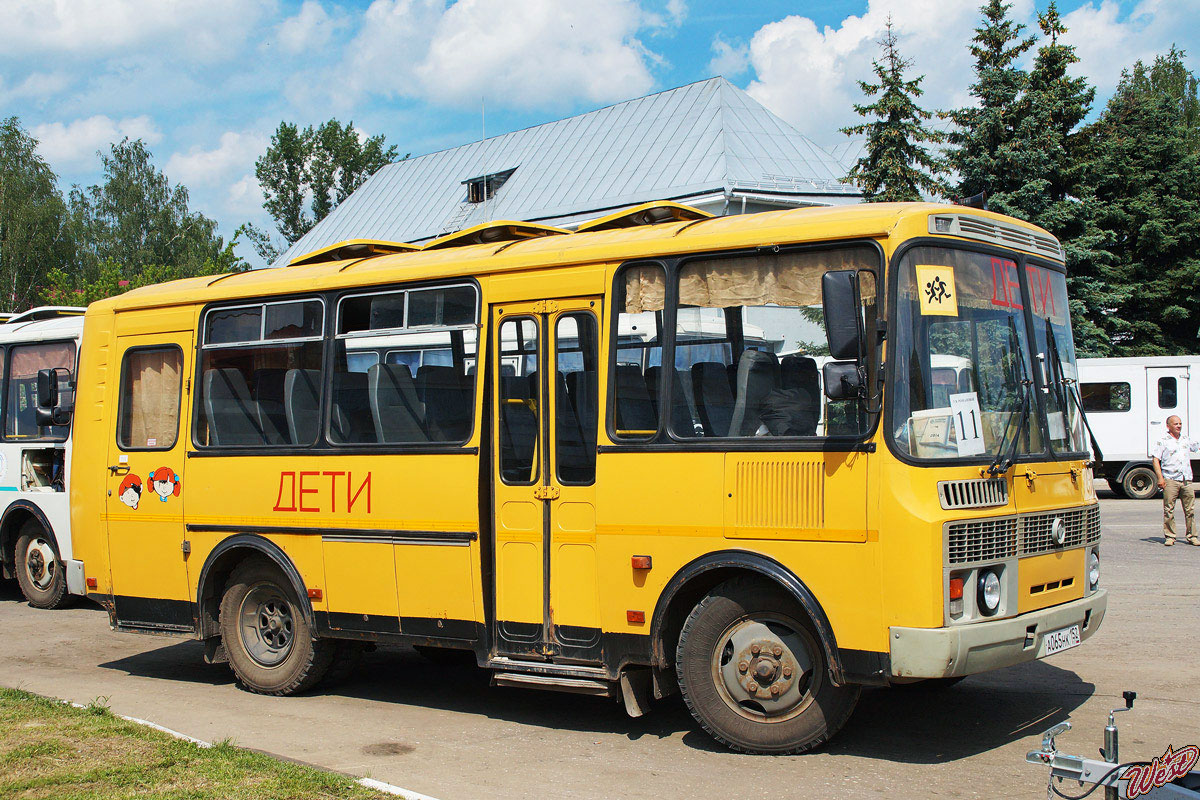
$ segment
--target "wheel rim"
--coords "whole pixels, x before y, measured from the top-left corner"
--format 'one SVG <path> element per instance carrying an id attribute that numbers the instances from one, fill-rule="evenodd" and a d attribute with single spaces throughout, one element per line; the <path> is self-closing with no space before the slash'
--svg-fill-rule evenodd
<path id="1" fill-rule="evenodd" d="M 294 630 L 292 606 L 277 587 L 267 582 L 253 587 L 242 601 L 239 611 L 240 633 L 245 650 L 255 662 L 264 667 L 275 667 L 284 661 L 290 653 L 294 643 Z"/>
<path id="2" fill-rule="evenodd" d="M 816 643 L 804 628 L 792 618 L 775 614 L 759 614 L 741 619 L 729 626 L 717 640 L 712 657 L 712 675 L 719 694 L 729 708 L 742 717 L 758 722 L 778 723 L 796 717 L 807 708 L 820 688 L 822 677 L 816 666 L 819 662 Z"/>
<path id="3" fill-rule="evenodd" d="M 48 541 L 39 537 L 31 542 L 26 552 L 25 567 L 26 574 L 32 585 L 40 591 L 47 591 L 54 582 L 57 571 L 57 560 L 53 550 Z"/>
<path id="4" fill-rule="evenodd" d="M 1129 484 L 1131 493 L 1138 494 L 1143 494 L 1147 492 L 1151 485 L 1151 480 L 1148 474 L 1140 472 L 1130 475 Z"/>

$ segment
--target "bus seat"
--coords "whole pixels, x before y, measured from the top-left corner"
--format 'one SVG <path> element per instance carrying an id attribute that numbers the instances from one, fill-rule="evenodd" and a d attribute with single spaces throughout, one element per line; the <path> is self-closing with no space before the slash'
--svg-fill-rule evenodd
<path id="1" fill-rule="evenodd" d="M 502 477 L 509 482 L 524 483 L 531 480 L 533 463 L 539 426 L 537 416 L 529 404 L 529 383 L 525 377 L 511 376 L 501 376 L 502 387 L 500 411 L 500 436 Z"/>
<path id="2" fill-rule="evenodd" d="M 280 368 L 254 370 L 252 395 L 256 405 L 259 425 L 269 444 L 283 444 L 293 442 L 289 439 L 284 404 L 284 383 L 287 370 Z"/>
<path id="3" fill-rule="evenodd" d="M 211 444 L 219 446 L 258 445 L 265 444 L 266 440 L 258 423 L 255 405 L 241 371 L 235 368 L 217 368 L 207 370 L 204 374 L 204 396 L 205 410 L 209 423 Z"/>
<path id="4" fill-rule="evenodd" d="M 370 409 L 368 396 L 367 377 L 366 373 L 350 372 L 339 372 L 334 374 L 333 385 L 333 404 L 331 418 L 331 434 L 334 440 L 341 443 L 361 443 L 377 441 Z"/>
<path id="5" fill-rule="evenodd" d="M 648 386 L 639 366 L 632 364 L 619 364 L 616 369 L 616 427 L 618 431 L 640 431 L 644 433 L 627 435 L 646 435 L 645 431 L 658 431 L 657 414 L 651 400 Z"/>
<path id="6" fill-rule="evenodd" d="M 695 428 L 692 413 L 678 371 L 671 369 L 674 381 L 672 387 L 671 428 L 678 436 L 695 436 Z M 663 370 L 662 366 L 647 367 L 646 374 L 649 393 L 656 408 L 658 404 L 660 388 L 659 384 Z"/>
<path id="7" fill-rule="evenodd" d="M 417 396 L 415 383 L 406 365 L 375 364 L 367 372 L 370 407 L 379 442 L 427 442 L 429 438 L 424 426 L 424 414 Z"/>
<path id="8" fill-rule="evenodd" d="M 472 410 L 467 387 L 473 380 L 459 374 L 455 367 L 449 366 L 425 365 L 418 368 L 416 384 L 417 395 L 423 399 L 426 411 L 425 420 L 430 439 L 434 441 L 460 441 L 466 439 L 470 431 Z"/>
<path id="9" fill-rule="evenodd" d="M 785 425 L 789 430 L 799 432 L 793 435 L 811 436 L 816 434 L 820 414 L 821 394 L 819 372 L 815 359 L 807 356 L 793 354 L 784 357 L 780 364 L 780 386 L 793 400 L 791 417 Z"/>
<path id="10" fill-rule="evenodd" d="M 691 376 L 697 412 L 706 436 L 723 436 L 728 434 L 734 406 L 734 398 L 728 382 L 726 365 L 719 362 L 698 362 L 691 367 Z"/>
<path id="11" fill-rule="evenodd" d="M 779 386 L 779 363 L 775 354 L 754 350 L 745 350 L 739 360 L 737 390 L 728 435 L 736 437 L 754 436 L 762 424 L 761 416 L 767 396 Z"/>
<path id="12" fill-rule="evenodd" d="M 286 421 L 291 443 L 305 445 L 315 442 L 319 430 L 320 422 L 319 410 L 321 371 L 310 369 L 288 369 L 284 381 L 284 405 Z"/>
<path id="13" fill-rule="evenodd" d="M 576 483 L 589 482 L 595 477 L 595 446 L 589 450 L 586 444 L 581 425 L 569 398 L 565 374 L 555 371 L 556 392 L 555 458 L 559 480 Z"/>
<path id="14" fill-rule="evenodd" d="M 585 448 L 590 452 L 595 452 L 597 441 L 598 415 L 598 400 L 597 381 L 595 372 L 574 371 L 566 375 L 567 389 L 572 401 L 576 417 L 579 422 Z"/>

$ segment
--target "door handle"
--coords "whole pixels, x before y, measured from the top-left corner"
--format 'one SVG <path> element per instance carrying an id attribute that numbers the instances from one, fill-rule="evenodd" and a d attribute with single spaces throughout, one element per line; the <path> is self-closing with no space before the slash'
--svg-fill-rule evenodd
<path id="1" fill-rule="evenodd" d="M 108 468 L 112 475 L 124 475 L 130 472 L 130 468 L 128 464 L 120 464 L 116 465 L 110 465 Z"/>

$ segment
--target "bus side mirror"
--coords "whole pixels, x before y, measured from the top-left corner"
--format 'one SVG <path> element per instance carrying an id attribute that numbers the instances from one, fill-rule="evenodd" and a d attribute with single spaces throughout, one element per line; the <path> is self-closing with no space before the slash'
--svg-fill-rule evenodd
<path id="1" fill-rule="evenodd" d="M 822 298 L 825 327 L 830 356 L 837 361 L 856 360 L 862 357 L 865 342 L 857 270 L 835 270 L 824 273 L 822 277 Z"/>
<path id="2" fill-rule="evenodd" d="M 831 400 L 845 400 L 862 397 L 863 392 L 863 384 L 857 361 L 831 361 L 824 364 L 822 371 L 822 376 L 826 397 Z"/>
<path id="3" fill-rule="evenodd" d="M 35 421 L 39 427 L 62 426 L 69 424 L 72 410 L 70 403 L 61 403 L 61 396 L 59 390 L 59 371 L 66 373 L 69 381 L 69 372 L 62 368 L 46 368 L 38 371 L 37 378 L 37 395 L 38 401 L 35 410 Z"/>

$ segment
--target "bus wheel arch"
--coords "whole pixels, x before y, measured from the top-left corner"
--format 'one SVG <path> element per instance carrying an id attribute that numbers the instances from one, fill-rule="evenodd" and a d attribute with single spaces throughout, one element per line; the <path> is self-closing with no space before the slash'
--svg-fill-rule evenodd
<path id="1" fill-rule="evenodd" d="M 280 547 L 264 537 L 252 534 L 237 534 L 222 541 L 210 552 L 201 570 L 197 588 L 199 636 L 203 641 L 220 636 L 219 615 L 220 605 L 233 572 L 245 560 L 255 558 L 265 558 L 281 571 L 290 584 L 297 599 L 297 604 L 310 630 L 316 630 L 315 618 L 303 579 L 289 557 Z"/>
<path id="2" fill-rule="evenodd" d="M 750 551 L 727 550 L 707 554 L 696 559 L 679 570 L 661 593 L 652 621 L 651 634 L 654 663 L 665 668 L 673 663 L 680 634 L 686 620 L 696 606 L 717 586 L 738 577 L 756 579 L 780 589 L 796 601 L 807 615 L 818 638 L 832 682 L 840 686 L 844 681 L 836 638 L 826 614 L 814 594 L 795 574 L 773 559 Z"/>
<path id="3" fill-rule="evenodd" d="M 0 559 L 19 583 L 23 594 L 34 608 L 57 609 L 67 605 L 71 597 L 67 591 L 65 571 L 58 543 L 51 524 L 40 508 L 26 500 L 18 500 L 9 506 L 0 520 Z M 38 565 L 37 575 L 31 574 L 26 560 L 35 560 Z"/>

